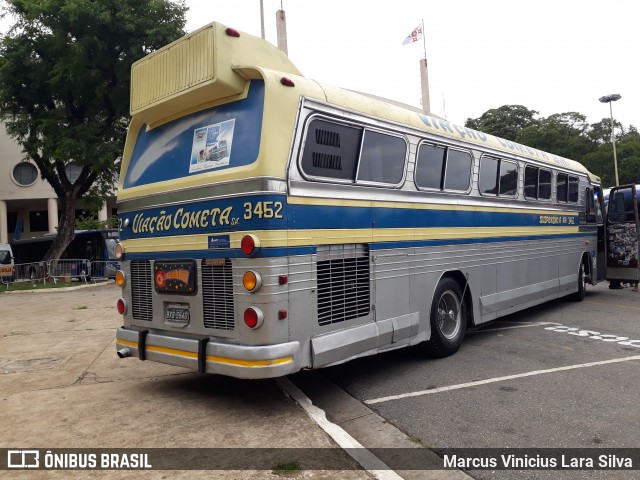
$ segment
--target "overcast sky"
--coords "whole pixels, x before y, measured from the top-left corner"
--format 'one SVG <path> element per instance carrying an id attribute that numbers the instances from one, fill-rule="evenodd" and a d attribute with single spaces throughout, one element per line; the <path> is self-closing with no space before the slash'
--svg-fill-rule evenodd
<path id="1" fill-rule="evenodd" d="M 626 125 L 640 126 L 640 3 L 633 0 L 609 0 L 605 2 L 590 0 L 540 0 L 525 2 L 494 0 L 455 0 L 451 1 L 401 0 L 282 0 L 287 19 L 289 57 L 304 75 L 322 83 L 359 90 L 420 107 L 419 59 L 424 55 L 423 42 L 402 46 L 403 39 L 424 19 L 432 112 L 460 125 L 469 117 L 476 118 L 489 109 L 508 104 L 520 104 L 545 116 L 572 111 L 585 114 L 590 124 L 609 117 L 609 106 L 598 101 L 600 96 L 617 93 L 623 97 L 612 105 L 614 118 Z M 260 37 L 260 17 L 259 0 L 188 0 L 187 29 L 191 31 L 215 21 Z M 281 0 L 264 0 L 266 39 L 276 44 L 275 15 L 281 4 Z"/>

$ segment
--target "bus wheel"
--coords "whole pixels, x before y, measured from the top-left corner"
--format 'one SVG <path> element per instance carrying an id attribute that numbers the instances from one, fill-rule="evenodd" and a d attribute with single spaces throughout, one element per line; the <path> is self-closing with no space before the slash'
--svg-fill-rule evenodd
<path id="1" fill-rule="evenodd" d="M 586 294 L 586 277 L 585 273 L 584 264 L 581 261 L 578 274 L 578 291 L 571 295 L 571 299 L 575 301 L 581 301 L 585 298 Z"/>
<path id="2" fill-rule="evenodd" d="M 445 357 L 454 354 L 461 347 L 467 323 L 467 311 L 462 299 L 462 294 L 459 284 L 451 278 L 446 277 L 441 280 L 436 289 L 433 299 L 430 313 L 431 337 L 424 345 L 424 352 L 433 357 Z"/>

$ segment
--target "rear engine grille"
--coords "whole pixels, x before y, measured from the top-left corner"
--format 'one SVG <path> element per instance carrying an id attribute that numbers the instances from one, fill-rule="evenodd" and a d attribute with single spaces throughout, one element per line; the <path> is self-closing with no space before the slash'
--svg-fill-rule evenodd
<path id="1" fill-rule="evenodd" d="M 153 320 L 152 287 L 151 261 L 131 261 L 130 266 L 131 272 L 132 308 L 132 315 L 135 320 L 149 321 Z"/>
<path id="2" fill-rule="evenodd" d="M 325 325 L 344 321 L 369 315 L 370 309 L 370 275 L 368 247 L 364 245 L 338 245 L 318 248 L 317 276 L 318 290 L 318 313 L 319 325 Z"/>
<path id="3" fill-rule="evenodd" d="M 204 326 L 207 328 L 223 330 L 231 330 L 235 329 L 234 308 L 232 266 L 230 260 L 226 258 L 224 266 L 212 266 L 202 265 L 202 288 L 204 320 Z"/>

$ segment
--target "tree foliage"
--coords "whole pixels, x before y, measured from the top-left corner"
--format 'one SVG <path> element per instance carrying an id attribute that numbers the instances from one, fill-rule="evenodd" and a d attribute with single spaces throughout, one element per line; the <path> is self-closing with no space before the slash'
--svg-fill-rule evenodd
<path id="1" fill-rule="evenodd" d="M 592 124 L 588 124 L 585 116 L 577 112 L 569 112 L 550 115 L 549 117 L 537 118 L 538 112 L 519 105 L 506 105 L 495 109 L 490 109 L 477 119 L 467 119 L 465 126 L 583 163 L 590 171 L 601 177 L 603 186 L 614 186 L 615 182 L 613 148 L 611 140 L 611 120 L 606 118 Z M 615 137 L 619 179 L 620 184 L 640 183 L 640 135 L 633 125 L 627 129 L 618 122 L 614 121 Z"/>
<path id="2" fill-rule="evenodd" d="M 0 43 L 0 108 L 9 133 L 22 147 L 26 157 L 36 164 L 42 177 L 51 185 L 60 201 L 62 213 L 58 229 L 58 239 L 47 254 L 48 259 L 60 254 L 73 237 L 75 210 L 79 199 L 89 196 L 102 199 L 112 188 L 117 162 L 122 152 L 128 122 L 130 69 L 132 63 L 184 34 L 186 8 L 183 1 L 154 0 L 7 0 L 8 10 L 17 21 Z M 79 177 L 72 181 L 64 169 L 71 163 L 82 167 Z"/>
<path id="3" fill-rule="evenodd" d="M 524 127 L 535 123 L 534 118 L 539 112 L 528 109 L 521 105 L 505 105 L 498 108 L 488 110 L 480 117 L 476 119 L 468 118 L 465 123 L 467 127 L 509 140 L 516 141 L 517 133 Z"/>

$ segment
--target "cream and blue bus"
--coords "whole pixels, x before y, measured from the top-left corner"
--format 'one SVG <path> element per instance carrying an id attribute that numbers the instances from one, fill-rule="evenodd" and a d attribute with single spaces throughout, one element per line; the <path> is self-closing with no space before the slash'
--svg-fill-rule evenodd
<path id="1" fill-rule="evenodd" d="M 465 128 L 402 105 L 347 90 L 325 86 L 303 76 L 281 51 L 257 38 L 213 22 L 132 65 L 131 122 L 123 156 L 118 195 L 122 268 L 116 277 L 123 294 L 116 304 L 124 325 L 117 330 L 117 354 L 240 378 L 276 377 L 408 346 L 442 358 L 458 351 L 467 329 L 540 303 L 566 296 L 583 299 L 588 284 L 595 284 L 605 276 L 604 230 L 599 179 L 577 162 Z"/>

